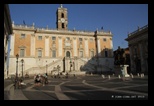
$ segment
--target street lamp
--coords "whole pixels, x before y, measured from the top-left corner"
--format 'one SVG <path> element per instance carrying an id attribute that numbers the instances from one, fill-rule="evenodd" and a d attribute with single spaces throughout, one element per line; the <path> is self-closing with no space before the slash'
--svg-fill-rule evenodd
<path id="1" fill-rule="evenodd" d="M 19 55 L 17 53 L 16 57 L 17 61 L 16 62 L 16 74 L 15 87 L 16 87 L 17 82 L 18 84 L 18 61 Z"/>
<path id="2" fill-rule="evenodd" d="M 46 63 L 46 75 L 47 73 L 47 66 L 48 66 Z M 47 63 L 47 61 L 45 62 Z"/>
<path id="3" fill-rule="evenodd" d="M 57 68 L 58 72 L 58 77 L 59 75 L 59 70 L 60 66 L 58 64 Z"/>
<path id="4" fill-rule="evenodd" d="M 23 64 L 24 60 L 23 59 L 21 60 L 22 64 L 22 81 L 23 79 Z"/>
<path id="5" fill-rule="evenodd" d="M 71 73 L 72 62 L 70 58 L 70 71 Z"/>
<path id="6" fill-rule="evenodd" d="M 96 54 L 97 62 L 96 68 L 96 72 L 97 74 L 99 64 L 98 53 L 98 45 L 97 41 L 98 39 L 97 38 L 98 30 L 96 30 L 94 35 L 95 39 Z"/>

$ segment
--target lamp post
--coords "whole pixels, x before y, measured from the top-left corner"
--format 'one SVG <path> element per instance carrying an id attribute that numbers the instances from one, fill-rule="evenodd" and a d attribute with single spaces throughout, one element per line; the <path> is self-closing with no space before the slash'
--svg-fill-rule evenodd
<path id="1" fill-rule="evenodd" d="M 47 69 L 48 65 L 46 64 L 46 75 L 47 73 Z M 45 62 L 47 63 L 47 61 Z"/>
<path id="2" fill-rule="evenodd" d="M 70 57 L 70 71 L 71 73 L 72 62 Z"/>
<path id="3" fill-rule="evenodd" d="M 22 64 L 22 81 L 23 79 L 23 64 L 24 60 L 23 59 L 21 60 Z"/>
<path id="4" fill-rule="evenodd" d="M 60 66 L 58 64 L 57 68 L 58 72 L 58 78 L 59 76 L 59 70 Z"/>
<path id="5" fill-rule="evenodd" d="M 96 51 L 96 55 L 97 63 L 96 68 L 96 72 L 97 74 L 99 64 L 98 53 L 98 46 L 97 39 L 98 41 L 97 36 L 98 30 L 96 30 L 94 35 L 95 39 L 95 43 Z"/>
<path id="6" fill-rule="evenodd" d="M 18 85 L 18 61 L 19 55 L 17 53 L 16 57 L 17 61 L 16 62 L 16 75 L 15 84 L 15 88 L 17 83 Z"/>

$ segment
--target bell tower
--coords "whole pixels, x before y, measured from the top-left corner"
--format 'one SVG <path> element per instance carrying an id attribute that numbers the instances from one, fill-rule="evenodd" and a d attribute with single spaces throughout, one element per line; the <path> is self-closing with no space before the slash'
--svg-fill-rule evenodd
<path id="1" fill-rule="evenodd" d="M 56 25 L 58 30 L 67 30 L 68 21 L 67 12 L 67 8 L 63 8 L 63 7 L 62 3 L 61 6 L 58 8 L 56 13 L 57 15 Z"/>

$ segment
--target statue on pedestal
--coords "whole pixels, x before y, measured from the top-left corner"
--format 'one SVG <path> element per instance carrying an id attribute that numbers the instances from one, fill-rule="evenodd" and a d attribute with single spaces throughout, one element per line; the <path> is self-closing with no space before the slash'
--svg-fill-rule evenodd
<path id="1" fill-rule="evenodd" d="M 127 72 L 127 67 L 129 66 L 127 60 L 126 55 L 124 49 L 122 49 L 119 47 L 117 51 L 114 52 L 115 59 L 114 63 L 116 67 L 116 68 L 120 69 L 121 72 L 120 73 L 125 77 L 129 77 L 128 73 Z"/>

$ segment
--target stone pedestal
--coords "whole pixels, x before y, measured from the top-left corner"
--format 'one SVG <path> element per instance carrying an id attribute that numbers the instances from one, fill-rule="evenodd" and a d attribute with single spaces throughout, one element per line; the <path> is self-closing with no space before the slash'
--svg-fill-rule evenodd
<path id="1" fill-rule="evenodd" d="M 130 77 L 130 76 L 127 72 L 127 67 L 130 65 L 120 65 L 122 74 L 124 77 Z"/>

